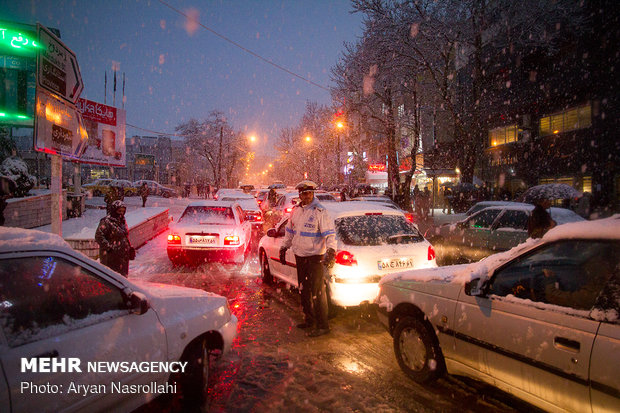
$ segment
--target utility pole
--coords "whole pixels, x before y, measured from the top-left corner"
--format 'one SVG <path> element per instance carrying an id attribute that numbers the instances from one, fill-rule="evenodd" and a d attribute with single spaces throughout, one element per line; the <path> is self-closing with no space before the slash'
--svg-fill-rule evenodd
<path id="1" fill-rule="evenodd" d="M 219 148 L 218 153 L 218 163 L 217 176 L 216 181 L 218 189 L 220 188 L 221 178 L 222 155 L 223 137 L 223 127 L 221 127 L 220 130 Z"/>

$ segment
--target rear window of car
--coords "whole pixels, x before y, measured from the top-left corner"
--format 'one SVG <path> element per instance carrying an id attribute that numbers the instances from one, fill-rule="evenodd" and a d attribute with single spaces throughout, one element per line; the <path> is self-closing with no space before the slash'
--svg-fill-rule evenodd
<path id="1" fill-rule="evenodd" d="M 207 224 L 226 225 L 235 224 L 234 214 L 230 207 L 211 207 L 198 206 L 194 207 L 187 207 L 183 214 L 179 219 L 178 223 L 195 224 Z"/>
<path id="2" fill-rule="evenodd" d="M 336 201 L 336 200 L 332 195 L 328 194 L 317 194 L 316 197 L 321 201 Z"/>
<path id="3" fill-rule="evenodd" d="M 339 238 L 344 244 L 356 246 L 372 246 L 390 244 L 404 244 L 422 242 L 424 238 L 413 224 L 406 220 L 405 216 L 389 215 L 360 215 L 340 218 L 335 221 L 336 230 Z"/>

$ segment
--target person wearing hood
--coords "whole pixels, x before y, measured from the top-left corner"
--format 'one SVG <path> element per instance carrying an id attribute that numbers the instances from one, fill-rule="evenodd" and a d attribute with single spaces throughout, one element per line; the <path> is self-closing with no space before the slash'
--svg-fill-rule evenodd
<path id="1" fill-rule="evenodd" d="M 128 273 L 129 261 L 135 259 L 136 252 L 132 246 L 128 237 L 128 227 L 125 218 L 126 207 L 123 201 L 117 200 L 112 203 L 110 213 L 101 219 L 96 231 L 95 239 L 99 246 L 99 252 L 100 262 L 111 269 L 127 277 Z"/>
<path id="2" fill-rule="evenodd" d="M 318 187 L 314 182 L 306 180 L 299 183 L 295 188 L 299 191 L 300 203 L 293 208 L 291 215 L 286 226 L 286 232 L 282 246 L 279 252 L 279 260 L 282 265 L 296 265 L 302 307 L 306 321 L 296 326 L 302 329 L 312 329 L 307 336 L 316 337 L 329 333 L 327 294 L 324 275 L 324 266 L 330 268 L 334 265 L 337 245 L 334 224 L 327 211 L 314 196 L 314 190 Z M 286 251 L 290 247 L 295 256 L 295 263 L 286 262 Z"/>

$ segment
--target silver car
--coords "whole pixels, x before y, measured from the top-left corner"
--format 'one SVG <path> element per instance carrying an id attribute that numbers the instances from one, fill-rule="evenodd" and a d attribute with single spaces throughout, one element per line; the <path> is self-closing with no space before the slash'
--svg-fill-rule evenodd
<path id="1" fill-rule="evenodd" d="M 431 241 L 436 248 L 438 263 L 443 264 L 469 262 L 477 261 L 494 253 L 508 250 L 528 239 L 527 224 L 529 216 L 535 206 L 528 204 L 517 204 L 488 207 L 455 224 L 446 224 L 434 229 L 429 229 L 424 236 Z M 559 225 L 571 222 L 583 221 L 584 219 L 568 209 L 551 207 L 549 211 L 551 216 Z"/>
<path id="2" fill-rule="evenodd" d="M 378 298 L 379 318 L 393 337 L 395 355 L 400 367 L 409 377 L 418 382 L 429 382 L 447 373 L 468 376 L 491 384 L 545 410 L 584 412 L 620 411 L 620 272 L 620 214 L 608 219 L 571 223 L 553 228 L 540 240 L 531 239 L 509 251 L 493 255 L 477 263 L 387 275 L 381 280 Z"/>

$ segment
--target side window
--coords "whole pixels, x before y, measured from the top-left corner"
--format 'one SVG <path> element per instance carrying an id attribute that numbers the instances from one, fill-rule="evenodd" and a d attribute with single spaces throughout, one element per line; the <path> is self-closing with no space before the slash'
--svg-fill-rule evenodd
<path id="1" fill-rule="evenodd" d="M 489 293 L 501 296 L 512 295 L 534 301 L 582 310 L 592 309 L 603 288 L 607 286 L 608 282 L 618 271 L 618 259 L 620 252 L 620 244 L 615 242 L 580 240 L 569 240 L 546 245 L 512 262 L 497 272 L 492 280 Z"/>
<path id="2" fill-rule="evenodd" d="M 288 223 L 288 219 L 284 221 L 283 221 L 281 225 L 278 227 L 277 231 L 277 235 L 278 237 L 282 237 L 286 235 L 285 234 L 286 224 Z"/>
<path id="3" fill-rule="evenodd" d="M 499 209 L 493 209 L 489 210 L 484 210 L 472 217 L 467 220 L 467 227 L 470 228 L 483 229 L 490 228 L 493 222 L 498 215 L 502 211 Z"/>
<path id="4" fill-rule="evenodd" d="M 528 213 L 521 211 L 514 211 L 508 210 L 498 219 L 497 228 L 509 228 L 521 230 L 527 230 Z"/>
<path id="5" fill-rule="evenodd" d="M 47 337 L 57 335 L 69 330 L 97 322 L 97 317 L 115 316 L 115 312 L 127 309 L 122 293 L 118 288 L 85 269 L 73 263 L 57 257 L 40 257 L 18 258 L 0 260 L 0 325 L 11 346 L 15 346 Z"/>

